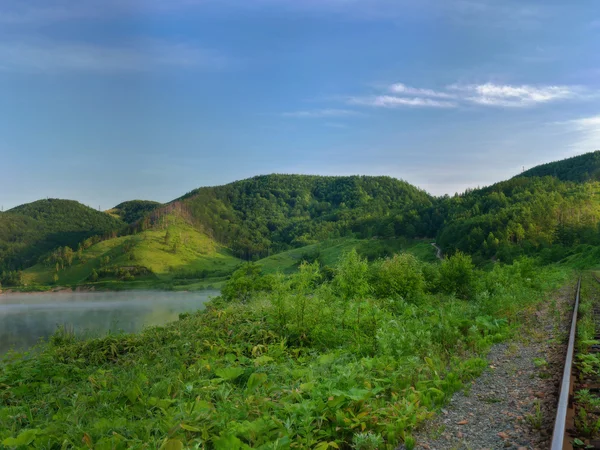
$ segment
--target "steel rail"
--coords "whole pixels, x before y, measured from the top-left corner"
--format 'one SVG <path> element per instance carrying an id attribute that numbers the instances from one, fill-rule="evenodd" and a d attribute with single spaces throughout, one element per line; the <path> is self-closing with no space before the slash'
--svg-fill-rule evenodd
<path id="1" fill-rule="evenodd" d="M 562 450 L 565 442 L 567 415 L 569 406 L 571 382 L 571 376 L 575 342 L 576 334 L 576 327 L 579 304 L 581 283 L 581 278 L 579 278 L 570 332 L 570 334 L 562 381 L 553 434 L 551 446 L 551 450 Z"/>

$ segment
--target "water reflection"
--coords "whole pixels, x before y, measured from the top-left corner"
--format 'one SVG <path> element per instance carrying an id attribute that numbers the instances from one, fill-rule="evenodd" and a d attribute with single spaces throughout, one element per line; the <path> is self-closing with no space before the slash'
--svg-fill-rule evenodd
<path id="1" fill-rule="evenodd" d="M 133 292 L 76 292 L 70 293 L 10 294 L 0 295 L 0 355 L 11 349 L 25 349 L 34 345 L 42 338 L 48 338 L 59 326 L 63 325 L 81 335 L 98 336 L 110 331 L 114 332 L 119 331 L 131 332 L 138 331 L 146 326 L 161 325 L 177 319 L 180 313 L 195 311 L 202 308 L 204 303 L 211 297 L 218 295 L 219 291 L 180 292 L 137 291 Z"/>

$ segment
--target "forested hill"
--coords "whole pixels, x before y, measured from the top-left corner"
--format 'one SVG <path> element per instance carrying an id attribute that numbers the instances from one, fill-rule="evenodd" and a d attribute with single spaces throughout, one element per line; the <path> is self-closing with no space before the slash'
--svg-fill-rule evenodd
<path id="1" fill-rule="evenodd" d="M 564 181 L 582 182 L 591 181 L 600 181 L 600 150 L 558 161 L 552 162 L 537 166 L 522 173 L 517 177 L 537 177 L 552 176 Z"/>
<path id="2" fill-rule="evenodd" d="M 581 245 L 600 245 L 600 183 L 593 181 L 579 183 L 560 180 L 554 177 L 517 177 L 483 189 L 473 190 L 462 195 L 444 199 L 434 206 L 435 216 L 444 218 L 438 234 L 438 243 L 448 253 L 459 250 L 487 259 L 496 258 L 508 262 L 523 254 L 540 255 L 548 262 L 560 260 Z"/>
<path id="3" fill-rule="evenodd" d="M 110 214 L 120 219 L 129 224 L 133 224 L 143 218 L 147 214 L 162 206 L 160 202 L 141 200 L 134 200 L 121 203 L 110 210 L 106 211 Z"/>
<path id="4" fill-rule="evenodd" d="M 76 249 L 78 243 L 90 236 L 105 234 L 120 230 L 125 225 L 122 221 L 102 212 L 97 211 L 78 202 L 69 200 L 47 199 L 19 206 L 0 214 L 0 271 L 18 269 L 34 264 L 40 256 L 57 247 L 67 245 Z"/>
<path id="5" fill-rule="evenodd" d="M 361 237 L 405 235 L 411 238 L 422 233 L 422 221 L 419 213 L 432 205 L 433 199 L 425 192 L 403 181 L 388 177 L 353 176 L 339 177 L 273 174 L 251 178 L 222 186 L 196 189 L 177 200 L 183 204 L 192 217 L 196 218 L 218 241 L 231 248 L 237 256 L 247 259 L 265 256 L 291 247 L 300 246 L 354 233 Z"/>

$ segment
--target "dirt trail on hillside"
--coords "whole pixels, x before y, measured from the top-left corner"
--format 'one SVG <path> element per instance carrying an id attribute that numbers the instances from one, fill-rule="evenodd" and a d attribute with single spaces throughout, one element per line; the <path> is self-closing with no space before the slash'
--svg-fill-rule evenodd
<path id="1" fill-rule="evenodd" d="M 441 260 L 443 260 L 443 253 L 441 248 L 435 243 L 431 243 L 431 244 L 436 250 L 436 257 Z"/>

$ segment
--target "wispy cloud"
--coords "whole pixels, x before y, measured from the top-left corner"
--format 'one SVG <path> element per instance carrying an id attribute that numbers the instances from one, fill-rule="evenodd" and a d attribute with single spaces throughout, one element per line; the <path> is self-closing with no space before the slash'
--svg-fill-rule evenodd
<path id="1" fill-rule="evenodd" d="M 361 97 L 351 97 L 347 100 L 349 104 L 360 105 L 375 107 L 389 108 L 406 107 L 421 107 L 444 108 L 453 108 L 457 106 L 456 103 L 448 101 L 443 101 L 420 97 L 403 97 L 387 95 L 379 95 L 381 96 Z"/>
<path id="2" fill-rule="evenodd" d="M 408 86 L 402 83 L 397 83 L 390 86 L 389 89 L 393 93 L 405 95 L 412 95 L 421 97 L 446 98 L 453 98 L 456 96 L 447 92 L 437 91 L 430 89 L 416 88 Z"/>
<path id="3" fill-rule="evenodd" d="M 345 109 L 318 109 L 316 110 L 308 110 L 288 112 L 282 113 L 282 117 L 297 118 L 305 118 L 309 119 L 314 118 L 322 118 L 345 117 L 349 117 L 362 115 L 358 112 L 353 110 Z"/>
<path id="4" fill-rule="evenodd" d="M 575 151 L 583 151 L 588 152 L 600 149 L 600 115 L 572 120 L 565 123 L 568 130 L 574 132 L 576 137 L 570 147 Z"/>
<path id="5" fill-rule="evenodd" d="M 160 40 L 140 40 L 119 46 L 109 46 L 78 42 L 27 40 L 14 42 L 6 41 L 0 42 L 0 70 L 18 72 L 61 72 L 70 71 L 110 73 L 119 72 L 137 72 L 150 70 L 162 67 L 171 67 L 210 70 L 226 68 L 231 62 L 228 58 L 212 50 L 208 50 L 186 42 L 171 42 Z"/>
<path id="6" fill-rule="evenodd" d="M 508 107 L 524 107 L 577 97 L 582 94 L 581 89 L 573 86 L 557 85 L 543 86 L 521 85 L 501 85 L 490 83 L 475 85 L 453 85 L 448 88 L 461 93 L 461 98 L 467 101 L 482 105 Z"/>
<path id="7" fill-rule="evenodd" d="M 387 91 L 392 92 L 396 95 L 385 94 L 369 96 L 351 96 L 346 99 L 347 104 L 386 108 L 411 107 L 449 108 L 454 108 L 464 105 L 477 105 L 493 107 L 505 107 L 509 108 L 532 107 L 541 104 L 563 100 L 576 99 L 583 100 L 598 95 L 579 86 L 557 85 L 541 85 L 543 86 L 496 84 L 488 82 L 483 84 L 451 85 L 442 90 L 409 86 L 403 83 L 392 84 L 384 89 Z"/>

